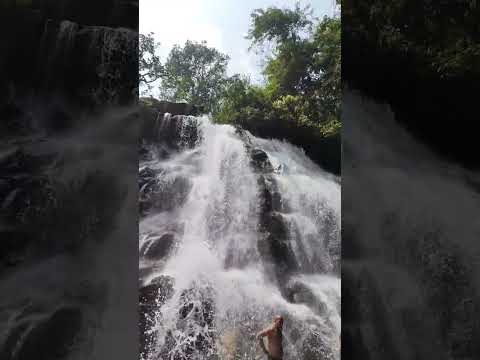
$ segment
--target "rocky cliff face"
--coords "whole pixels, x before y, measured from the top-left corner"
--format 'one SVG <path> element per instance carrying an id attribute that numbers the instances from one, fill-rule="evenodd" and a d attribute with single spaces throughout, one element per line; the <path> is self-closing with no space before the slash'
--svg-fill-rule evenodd
<path id="1" fill-rule="evenodd" d="M 138 37 L 136 31 L 124 28 L 118 29 L 99 26 L 87 26 L 67 20 L 59 21 L 38 19 L 34 31 L 28 22 L 23 29 L 12 28 L 16 42 L 8 47 L 2 68 L 4 72 L 4 82 L 2 82 L 2 93 L 9 99 L 28 95 L 65 101 L 81 106 L 86 105 L 127 104 L 135 101 L 135 89 L 138 85 L 137 59 Z"/>

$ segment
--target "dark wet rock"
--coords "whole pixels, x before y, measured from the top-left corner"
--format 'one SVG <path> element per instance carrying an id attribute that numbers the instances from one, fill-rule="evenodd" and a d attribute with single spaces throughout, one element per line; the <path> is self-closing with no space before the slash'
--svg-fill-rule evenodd
<path id="1" fill-rule="evenodd" d="M 206 289 L 193 288 L 183 291 L 180 296 L 180 300 L 181 304 L 179 312 L 181 319 L 184 319 L 192 315 L 196 322 L 201 326 L 212 326 L 214 317 L 214 307 L 212 295 L 210 292 L 214 290 L 207 287 Z"/>
<path id="2" fill-rule="evenodd" d="M 258 177 L 257 182 L 260 191 L 261 209 L 261 214 L 267 214 L 272 211 L 285 212 L 287 211 L 287 207 L 282 198 L 277 186 L 275 179 L 267 174 L 263 174 Z"/>
<path id="3" fill-rule="evenodd" d="M 83 314 L 81 310 L 77 308 L 63 308 L 58 310 L 47 319 L 42 321 L 28 332 L 22 340 L 20 346 L 10 359 L 15 360 L 25 360 L 36 359 L 41 360 L 64 359 L 68 358 L 70 351 L 81 331 L 83 323 Z"/>
<path id="4" fill-rule="evenodd" d="M 100 10 L 104 14 L 124 9 L 126 5 L 113 5 L 113 1 L 105 8 L 89 0 L 93 6 L 87 6 L 90 10 L 88 16 L 83 7 L 79 7 L 77 2 L 69 1 L 69 6 L 63 2 L 59 7 L 51 1 L 30 1 L 25 2 L 25 7 L 20 11 L 11 11 L 6 26 L 12 34 L 6 45 L 9 51 L 3 62 L 6 71 L 2 85 L 7 86 L 15 83 L 15 96 L 26 95 L 33 92 L 40 93 L 49 99 L 64 99 L 69 102 L 88 106 L 112 103 L 130 104 L 138 98 L 133 91 L 138 85 L 138 72 L 132 71 L 139 63 L 135 55 L 138 48 L 138 34 L 134 25 L 131 30 L 115 21 L 115 26 L 109 27 L 106 18 L 97 17 Z M 85 13 L 82 17 L 75 16 L 79 12 Z M 136 12 L 130 8 L 130 16 Z M 64 10 L 74 8 L 73 12 Z M 54 8 L 58 10 L 51 15 Z M 36 9 L 29 9 L 32 5 Z"/>
<path id="5" fill-rule="evenodd" d="M 150 180 L 144 184 L 144 185 L 140 190 L 139 206 L 141 215 L 147 215 L 151 210 L 162 211 L 169 211 L 182 204 L 183 204 L 187 197 L 191 188 L 191 183 L 187 178 L 181 177 L 175 177 L 172 181 L 163 178 Z"/>
<path id="6" fill-rule="evenodd" d="M 167 101 L 163 101 L 152 98 L 148 98 L 144 97 L 139 99 L 141 105 L 152 109 L 158 114 L 162 115 L 166 113 L 170 113 L 172 115 L 198 115 L 199 112 L 196 106 L 186 103 L 176 103 Z"/>
<path id="7" fill-rule="evenodd" d="M 139 172 L 138 179 L 139 189 L 141 189 L 146 185 L 150 183 L 155 183 L 157 175 L 161 172 L 160 171 L 151 169 L 153 168 L 147 167 L 143 167 Z"/>
<path id="8" fill-rule="evenodd" d="M 295 258 L 289 237 L 289 231 L 288 226 L 281 212 L 287 211 L 287 206 L 283 201 L 275 180 L 270 174 L 262 174 L 258 176 L 257 182 L 260 192 L 260 220 L 259 227 L 262 235 L 257 244 L 257 247 L 262 258 L 268 263 L 272 264 L 270 272 L 280 281 L 289 273 L 298 269 L 298 264 Z"/>
<path id="9" fill-rule="evenodd" d="M 264 258 L 266 260 L 274 263 L 276 269 L 277 277 L 281 278 L 289 272 L 295 271 L 299 268 L 289 240 L 287 224 L 285 222 L 282 215 L 279 213 L 273 212 L 265 216 L 264 230 L 265 232 L 264 237 L 259 240 L 258 245 L 258 249 L 260 253 Z"/>
<path id="10" fill-rule="evenodd" d="M 140 288 L 139 303 L 139 320 L 140 342 L 140 350 L 141 358 L 144 359 L 148 358 L 148 354 L 154 349 L 157 333 L 153 328 L 155 326 L 159 313 L 159 309 L 173 294 L 173 287 L 174 281 L 171 277 L 163 275 L 153 279 L 148 285 L 143 286 Z"/>
<path id="11" fill-rule="evenodd" d="M 252 160 L 256 163 L 264 163 L 268 161 L 268 156 L 265 151 L 262 150 L 257 148 L 251 151 L 251 156 Z"/>
<path id="12" fill-rule="evenodd" d="M 167 146 L 163 144 L 153 143 L 147 143 L 143 141 L 140 145 L 138 154 L 140 162 L 144 162 L 151 161 L 157 159 L 163 160 L 168 158 L 173 152 L 173 150 Z"/>
<path id="13" fill-rule="evenodd" d="M 287 225 L 285 222 L 282 214 L 274 212 L 271 212 L 267 218 L 266 228 L 269 233 L 273 236 L 279 239 L 283 239 L 288 237 L 288 230 Z"/>
<path id="14" fill-rule="evenodd" d="M 154 130 L 156 134 L 156 140 L 172 149 L 179 150 L 183 148 L 194 148 L 200 136 L 199 131 L 197 118 L 180 115 L 169 116 L 169 115 L 162 117 L 159 116 L 156 121 Z"/>
<path id="15" fill-rule="evenodd" d="M 199 137 L 198 119 L 186 114 L 177 114 L 163 111 L 162 107 L 151 106 L 141 101 L 139 111 L 141 124 L 140 137 L 147 143 L 158 145 L 160 143 L 170 151 L 177 151 L 183 148 L 193 148 L 197 142 Z"/>
<path id="16" fill-rule="evenodd" d="M 274 210 L 273 205 L 273 195 L 270 188 L 268 181 L 269 181 L 265 176 L 261 175 L 260 175 L 257 180 L 257 184 L 259 185 L 261 204 L 261 215 L 265 215 Z"/>
<path id="17" fill-rule="evenodd" d="M 141 169 L 139 173 L 140 178 L 152 178 L 156 176 L 157 172 L 154 170 L 148 167 L 145 167 Z"/>
<path id="18" fill-rule="evenodd" d="M 292 303 L 301 304 L 305 304 L 323 318 L 325 318 L 329 315 L 325 313 L 327 312 L 327 308 L 325 304 L 320 301 L 322 300 L 317 298 L 311 289 L 301 282 L 297 281 L 293 281 L 288 283 L 285 289 L 286 298 Z"/>
<path id="19" fill-rule="evenodd" d="M 159 276 L 146 285 L 141 287 L 139 291 L 139 300 L 140 304 L 145 305 L 156 305 L 169 298 L 173 293 L 173 286 L 174 282 L 172 277 L 166 276 Z"/>
<path id="20" fill-rule="evenodd" d="M 249 151 L 250 152 L 252 150 L 253 146 L 253 142 L 250 134 L 240 126 L 238 125 L 234 125 L 235 127 L 235 132 L 240 138 L 243 142 L 248 152 Z"/>
<path id="21" fill-rule="evenodd" d="M 273 167 L 266 152 L 258 148 L 254 148 L 256 149 L 251 150 L 250 154 L 251 158 L 251 162 L 255 170 L 263 172 L 271 172 L 273 171 Z"/>
<path id="22" fill-rule="evenodd" d="M 315 297 L 313 293 L 307 286 L 300 282 L 297 281 L 289 283 L 287 286 L 288 292 L 288 300 L 294 303 L 302 303 L 311 304 L 315 303 Z"/>
<path id="23" fill-rule="evenodd" d="M 168 255 L 175 245 L 175 235 L 171 233 L 166 233 L 159 237 L 154 238 L 148 241 L 146 246 L 142 249 L 141 253 L 146 258 L 150 260 L 158 260 L 163 258 Z"/>

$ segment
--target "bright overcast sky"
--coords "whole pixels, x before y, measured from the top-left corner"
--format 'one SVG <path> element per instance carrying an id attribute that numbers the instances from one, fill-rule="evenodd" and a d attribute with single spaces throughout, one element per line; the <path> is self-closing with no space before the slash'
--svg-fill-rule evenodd
<path id="1" fill-rule="evenodd" d="M 261 82 L 261 68 L 260 59 L 252 52 L 248 52 L 249 42 L 244 37 L 250 26 L 250 13 L 257 8 L 264 8 L 270 6 L 286 7 L 293 8 L 298 0 L 140 0 L 140 32 L 144 34 L 154 32 L 156 41 L 161 42 L 160 53 L 164 59 L 174 44 L 183 44 L 188 40 L 200 41 L 206 40 L 208 45 L 214 47 L 230 56 L 230 61 L 228 71 L 229 75 L 236 73 L 249 74 L 254 82 Z M 302 6 L 310 4 L 314 11 L 314 16 L 321 17 L 325 15 L 333 16 L 335 0 L 315 0 L 307 1 L 299 1 Z"/>

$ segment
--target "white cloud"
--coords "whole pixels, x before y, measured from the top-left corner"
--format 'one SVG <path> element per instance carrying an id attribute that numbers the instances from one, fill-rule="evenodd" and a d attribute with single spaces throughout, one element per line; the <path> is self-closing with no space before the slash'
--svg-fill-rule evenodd
<path id="1" fill-rule="evenodd" d="M 204 13 L 202 5 L 202 1 L 180 0 L 169 1 L 159 0 L 141 0 L 140 5 L 140 32 L 145 33 L 154 32 L 156 40 L 161 43 L 161 53 L 164 57 L 176 43 L 182 45 L 188 40 L 199 41 L 206 40 L 209 45 L 219 49 L 223 51 L 222 34 L 221 29 L 208 20 Z"/>
<path id="2" fill-rule="evenodd" d="M 140 0 L 140 33 L 154 32 L 156 40 L 161 43 L 160 54 L 164 60 L 175 43 L 182 45 L 188 40 L 199 41 L 206 40 L 209 45 L 230 56 L 230 61 L 228 69 L 229 74 L 239 73 L 249 75 L 253 81 L 258 83 L 262 80 L 260 58 L 248 50 L 249 43 L 245 38 L 249 25 L 251 11 L 256 8 L 269 6 L 292 7 L 298 0 Z M 312 0 L 310 2 L 315 10 L 316 15 L 331 14 L 332 10 L 331 0 Z"/>

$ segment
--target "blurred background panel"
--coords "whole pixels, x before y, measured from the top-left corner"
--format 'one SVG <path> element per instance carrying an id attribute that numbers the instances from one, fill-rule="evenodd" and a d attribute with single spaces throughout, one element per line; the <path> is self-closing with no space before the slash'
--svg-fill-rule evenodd
<path id="1" fill-rule="evenodd" d="M 479 261 L 479 206 L 480 163 L 476 149 L 477 96 L 480 87 L 478 5 L 473 1 L 441 2 L 419 1 L 346 1 L 342 2 L 342 69 L 343 91 L 342 116 L 342 236 L 342 358 L 347 359 L 474 359 L 480 356 L 478 341 L 480 334 Z"/>
<path id="2" fill-rule="evenodd" d="M 138 1 L 3 1 L 0 5 L 0 78 L 0 137 L 0 205 L 0 359 L 132 359 L 138 356 L 137 306 L 138 276 L 136 181 L 138 128 L 135 108 L 138 98 Z"/>

